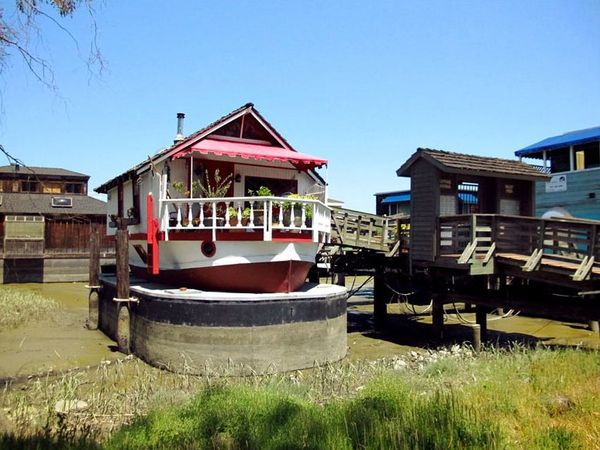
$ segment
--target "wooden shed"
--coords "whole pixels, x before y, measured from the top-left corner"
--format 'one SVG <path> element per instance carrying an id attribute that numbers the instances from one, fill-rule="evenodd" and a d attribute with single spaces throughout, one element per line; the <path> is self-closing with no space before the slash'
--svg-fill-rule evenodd
<path id="1" fill-rule="evenodd" d="M 89 176 L 61 168 L 27 167 L 12 164 L 0 168 L 0 283 L 21 282 L 77 281 L 85 281 L 88 277 L 88 262 L 90 233 L 95 230 L 100 232 L 102 250 L 105 263 L 111 262 L 114 256 L 114 241 L 105 236 L 106 218 L 106 202 L 87 196 Z"/>
<path id="2" fill-rule="evenodd" d="M 435 261 L 438 245 L 438 223 L 440 217 L 468 214 L 496 214 L 530 216 L 535 214 L 535 191 L 534 184 L 536 180 L 544 180 L 549 178 L 532 166 L 518 161 L 462 154 L 420 147 L 397 171 L 398 176 L 411 177 L 411 197 L 410 214 L 411 232 L 410 253 L 413 263 Z"/>

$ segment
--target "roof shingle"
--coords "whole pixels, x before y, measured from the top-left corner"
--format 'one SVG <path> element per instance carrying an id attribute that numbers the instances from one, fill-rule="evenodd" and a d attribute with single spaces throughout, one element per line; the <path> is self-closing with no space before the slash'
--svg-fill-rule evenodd
<path id="1" fill-rule="evenodd" d="M 499 175 L 510 178 L 521 178 L 535 180 L 539 180 L 548 179 L 549 177 L 539 171 L 536 167 L 519 161 L 489 157 L 463 154 L 440 150 L 425 148 L 419 148 L 397 171 L 397 176 L 410 176 L 410 168 L 417 159 L 424 158 L 445 172 L 467 174 L 481 176 L 495 176 Z"/>
<path id="2" fill-rule="evenodd" d="M 107 212 L 107 203 L 89 196 L 81 195 L 54 195 L 34 193 L 0 193 L 0 213 L 5 214 L 44 214 L 91 215 L 105 215 Z M 52 207 L 52 197 L 68 197 L 72 199 L 72 207 Z"/>

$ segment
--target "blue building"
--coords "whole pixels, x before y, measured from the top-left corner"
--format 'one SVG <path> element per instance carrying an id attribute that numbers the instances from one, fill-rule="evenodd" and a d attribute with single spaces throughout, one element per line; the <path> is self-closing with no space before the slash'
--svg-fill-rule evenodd
<path id="1" fill-rule="evenodd" d="M 549 217 L 556 216 L 570 216 L 588 219 L 600 220 L 600 126 L 587 129 L 568 132 L 561 135 L 550 137 L 514 152 L 520 158 L 536 159 L 542 163 L 540 170 L 552 176 L 549 182 L 540 181 L 536 182 L 536 215 Z"/>

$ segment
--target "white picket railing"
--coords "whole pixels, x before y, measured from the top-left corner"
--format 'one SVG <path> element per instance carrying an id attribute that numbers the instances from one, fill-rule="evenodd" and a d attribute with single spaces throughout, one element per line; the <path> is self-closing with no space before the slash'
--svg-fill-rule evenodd
<path id="1" fill-rule="evenodd" d="M 295 198 L 273 197 L 228 197 L 226 198 L 164 198 L 160 200 L 160 230 L 165 232 L 165 238 L 168 239 L 168 232 L 174 230 L 211 230 L 213 240 L 217 240 L 217 231 L 226 230 L 263 230 L 264 241 L 272 241 L 272 230 L 291 231 L 311 231 L 313 242 L 324 242 L 328 240 L 331 230 L 330 209 L 318 200 Z"/>

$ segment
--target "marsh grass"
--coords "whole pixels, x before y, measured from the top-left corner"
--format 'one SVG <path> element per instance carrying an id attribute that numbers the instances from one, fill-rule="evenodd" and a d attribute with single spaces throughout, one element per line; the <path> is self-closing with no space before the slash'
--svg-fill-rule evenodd
<path id="1" fill-rule="evenodd" d="M 282 374 L 239 378 L 171 373 L 153 368 L 134 358 L 111 364 L 107 362 L 87 371 L 37 379 L 17 386 L 6 385 L 0 394 L 0 407 L 7 420 L 0 419 L 0 448 L 41 448 L 50 442 L 77 448 L 87 445 L 114 448 L 504 448 L 597 448 L 600 441 L 600 352 L 572 349 L 531 349 L 515 346 L 509 349 L 488 348 L 476 357 L 465 347 L 428 352 L 415 352 L 375 361 L 346 362 Z M 55 402 L 62 400 L 82 399 L 90 404 L 86 411 L 59 416 L 54 411 Z"/>
<path id="2" fill-rule="evenodd" d="M 53 300 L 31 291 L 22 291 L 10 287 L 2 286 L 0 289 L 0 330 L 11 328 L 15 327 L 27 321 L 36 321 L 45 318 L 50 318 L 59 310 L 59 305 Z"/>

